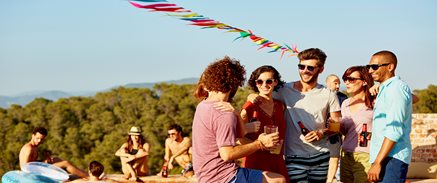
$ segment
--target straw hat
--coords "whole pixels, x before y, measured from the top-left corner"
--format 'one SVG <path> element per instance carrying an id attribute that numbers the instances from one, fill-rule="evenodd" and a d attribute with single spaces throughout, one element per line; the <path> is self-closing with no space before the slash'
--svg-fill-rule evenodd
<path id="1" fill-rule="evenodd" d="M 141 129 L 140 128 L 136 126 L 132 126 L 130 129 L 128 134 L 131 135 L 141 135 Z"/>

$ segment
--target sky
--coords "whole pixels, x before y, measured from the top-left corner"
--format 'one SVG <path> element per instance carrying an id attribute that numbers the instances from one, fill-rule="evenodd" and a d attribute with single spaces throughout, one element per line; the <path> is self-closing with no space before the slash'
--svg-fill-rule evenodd
<path id="1" fill-rule="evenodd" d="M 296 56 L 286 56 L 280 60 L 280 52 L 268 54 L 269 49 L 257 50 L 258 46 L 248 39 L 233 41 L 240 34 L 230 33 L 216 29 L 201 29 L 173 17 L 166 16 L 161 12 L 152 12 L 134 7 L 125 0 L 30 0 L 12 1 L 2 0 L 0 4 L 0 95 L 12 96 L 35 91 L 59 90 L 67 92 L 96 91 L 130 83 L 155 82 L 174 80 L 199 76 L 208 64 L 227 55 L 240 61 L 245 67 L 248 74 L 261 65 L 273 65 L 281 74 L 283 79 L 288 82 L 299 80 Z M 168 1 L 218 21 L 246 30 L 251 30 L 254 34 L 280 44 L 296 45 L 299 50 L 316 47 L 323 50 L 328 56 L 324 71 L 319 77 L 319 82 L 323 84 L 327 75 L 334 74 L 341 76 L 346 69 L 351 66 L 368 64 L 372 54 L 382 50 L 391 50 L 398 56 L 398 66 L 396 72 L 413 89 L 426 89 L 430 84 L 437 85 L 437 58 L 434 54 L 437 50 L 437 0 L 408 1 L 404 0 L 332 1 L 305 1 L 283 0 L 270 1 L 226 0 L 170 0 Z"/>

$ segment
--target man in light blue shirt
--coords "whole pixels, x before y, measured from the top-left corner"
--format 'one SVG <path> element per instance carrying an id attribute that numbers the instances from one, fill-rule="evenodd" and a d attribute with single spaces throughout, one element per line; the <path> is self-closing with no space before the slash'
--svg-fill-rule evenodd
<path id="1" fill-rule="evenodd" d="M 412 149 L 410 139 L 412 116 L 412 97 L 411 90 L 404 81 L 400 80 L 399 76 L 395 76 L 395 71 L 397 64 L 397 58 L 391 51 L 380 51 L 373 55 L 367 67 L 374 80 L 381 83 L 379 92 L 376 99 L 374 110 L 372 133 L 370 145 L 370 162 L 372 165 L 368 173 L 368 180 L 372 182 L 388 182 L 392 183 L 399 182 L 405 182 L 409 164 L 411 161 Z"/>

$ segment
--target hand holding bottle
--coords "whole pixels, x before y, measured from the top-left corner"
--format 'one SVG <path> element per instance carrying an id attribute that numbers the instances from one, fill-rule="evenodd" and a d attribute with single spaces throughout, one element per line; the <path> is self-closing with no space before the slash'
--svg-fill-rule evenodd
<path id="1" fill-rule="evenodd" d="M 253 115 L 251 119 L 248 124 L 247 122 L 245 125 L 245 129 L 247 133 L 255 133 L 259 131 L 261 124 L 260 120 L 259 122 L 258 119 L 258 115 L 257 111 L 254 111 Z"/>
<path id="2" fill-rule="evenodd" d="M 323 136 L 323 130 L 319 130 L 311 131 L 305 127 L 303 123 L 300 121 L 299 120 L 298 124 L 301 129 L 301 132 L 304 137 L 304 139 L 306 142 L 310 142 L 319 141 Z"/>
<path id="3" fill-rule="evenodd" d="M 255 122 L 246 123 L 245 125 L 245 129 L 247 133 L 255 133 L 259 131 L 261 124 L 261 122 L 259 121 L 253 121 Z"/>

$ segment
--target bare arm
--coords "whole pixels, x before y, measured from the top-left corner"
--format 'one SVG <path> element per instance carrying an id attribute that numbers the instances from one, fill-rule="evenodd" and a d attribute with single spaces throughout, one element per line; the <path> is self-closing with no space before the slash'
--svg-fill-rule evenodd
<path id="1" fill-rule="evenodd" d="M 331 157 L 329 160 L 329 167 L 327 177 L 327 182 L 333 182 L 335 177 L 336 171 L 337 173 L 338 163 L 338 159 L 340 158 L 336 157 Z"/>
<path id="2" fill-rule="evenodd" d="M 171 164 L 173 162 L 174 158 L 175 158 L 184 153 L 184 152 L 188 152 L 188 151 L 191 146 L 191 141 L 188 137 L 184 137 L 184 138 L 181 144 L 182 146 L 182 148 L 178 151 L 174 153 L 171 154 L 174 154 L 170 157 L 169 164 Z"/>
<path id="3" fill-rule="evenodd" d="M 134 159 L 142 158 L 149 155 L 150 145 L 148 143 L 144 143 L 143 146 L 143 148 L 139 149 L 137 153 L 134 155 Z"/>
<path id="4" fill-rule="evenodd" d="M 256 121 L 248 123 L 249 119 L 247 115 L 247 111 L 244 109 L 242 109 L 240 113 L 240 116 L 244 126 L 244 134 L 243 136 L 243 137 L 237 139 L 238 144 L 247 144 L 253 142 L 253 141 L 245 137 L 244 136 L 245 135 L 248 133 L 254 133 L 258 131 L 259 131 L 261 123 L 262 122 Z"/>
<path id="5" fill-rule="evenodd" d="M 237 121 L 236 130 L 237 134 L 236 136 L 237 138 L 241 138 L 244 137 L 245 133 L 246 134 L 244 122 L 241 118 L 239 114 L 236 111 L 235 114 L 238 120 Z"/>
<path id="6" fill-rule="evenodd" d="M 241 110 L 240 116 L 243 122 L 244 128 L 244 135 L 246 135 L 248 133 L 255 133 L 259 131 L 260 130 L 261 122 L 259 121 L 253 121 L 249 123 L 249 117 L 247 115 L 247 111 L 244 109 Z"/>
<path id="7" fill-rule="evenodd" d="M 382 168 L 381 164 L 382 162 L 388 155 L 393 148 L 396 142 L 389 140 L 391 139 L 386 138 L 385 137 L 382 145 L 375 160 L 371 166 L 368 173 L 368 180 L 372 182 L 376 182 L 376 181 L 380 180 L 380 179 L 379 175 Z"/>
<path id="8" fill-rule="evenodd" d="M 127 153 L 126 150 L 126 149 L 128 145 L 129 144 L 125 143 L 116 151 L 115 156 L 124 157 L 129 157 L 133 155 Z"/>
<path id="9" fill-rule="evenodd" d="M 169 161 L 170 157 L 170 152 L 171 154 L 170 150 L 169 145 L 171 139 L 169 138 L 167 138 L 165 142 L 165 152 L 164 159 L 167 163 Z"/>
<path id="10" fill-rule="evenodd" d="M 304 137 L 305 141 L 309 142 L 313 142 L 318 141 L 322 139 L 324 135 L 324 132 L 328 129 L 319 129 L 310 132 L 306 135 Z M 340 121 L 341 116 L 341 112 L 339 111 L 335 111 L 337 112 L 331 112 L 330 114 L 331 118 L 337 121 Z"/>
<path id="11" fill-rule="evenodd" d="M 277 132 L 275 133 L 267 134 L 267 135 L 264 133 L 260 134 L 257 140 L 248 144 L 236 146 L 228 146 L 220 147 L 219 150 L 220 157 L 225 161 L 230 161 L 244 157 L 253 153 L 259 150 L 260 150 L 272 147 L 278 143 L 279 141 L 279 133 Z"/>
<path id="12" fill-rule="evenodd" d="M 341 117 L 341 111 L 337 111 L 335 112 L 331 112 L 330 115 L 333 120 L 337 121 L 341 121 L 340 117 L 341 119 L 342 115 Z"/>
<path id="13" fill-rule="evenodd" d="M 184 153 L 185 151 L 186 153 L 191 146 L 191 141 L 188 137 L 184 137 L 183 141 L 181 145 L 183 145 L 183 147 L 178 151 L 173 154 L 172 157 L 174 157 L 174 158 Z"/>

